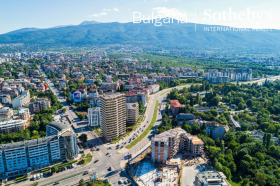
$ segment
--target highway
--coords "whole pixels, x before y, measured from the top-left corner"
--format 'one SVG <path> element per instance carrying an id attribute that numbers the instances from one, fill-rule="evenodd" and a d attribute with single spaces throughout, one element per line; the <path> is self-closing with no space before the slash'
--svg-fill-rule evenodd
<path id="1" fill-rule="evenodd" d="M 123 176 L 122 172 L 127 161 L 128 160 L 124 160 L 125 154 L 129 153 L 135 156 L 137 152 L 139 152 L 145 147 L 150 144 L 150 139 L 155 133 L 158 126 L 161 122 L 162 114 L 164 111 L 166 103 L 166 95 L 171 88 L 160 91 L 150 96 L 149 100 L 145 114 L 145 118 L 140 127 L 123 140 L 122 140 L 115 144 L 104 144 L 96 134 L 92 131 L 87 128 L 85 124 L 81 124 L 80 120 L 75 113 L 70 107 L 64 98 L 60 95 L 59 91 L 55 88 L 53 84 L 46 75 L 42 69 L 38 66 L 47 83 L 50 88 L 58 98 L 58 99 L 67 109 L 66 113 L 73 122 L 72 122 L 76 129 L 81 129 L 76 131 L 88 134 L 88 140 L 87 144 L 93 144 L 101 150 L 91 152 L 89 147 L 85 148 L 85 153 L 92 153 L 94 159 L 88 165 L 82 166 L 76 166 L 75 168 L 66 170 L 47 178 L 42 178 L 39 180 L 39 185 L 44 185 L 49 184 L 53 182 L 59 181 L 59 185 L 72 185 L 77 183 L 82 178 L 87 179 L 89 175 L 80 175 L 70 178 L 63 180 L 61 179 L 74 175 L 83 171 L 91 170 L 97 172 L 98 174 L 97 178 L 108 179 L 112 185 L 118 185 L 118 180 L 126 180 L 125 175 Z M 124 146 L 128 144 L 130 139 L 136 138 L 135 134 L 139 135 L 145 130 L 152 120 L 156 100 L 159 100 L 159 108 L 155 125 L 147 136 L 136 145 L 130 149 L 126 149 Z M 27 181 L 18 185 L 30 185 L 31 182 Z M 118 150 L 116 147 L 118 144 L 124 148 Z M 189 87 L 189 85 L 175 87 L 178 88 Z M 111 166 L 111 171 L 107 170 Z M 96 159 L 99 161 L 95 163 Z M 124 145 L 123 143 L 127 143 Z M 160 94 L 165 93 L 162 95 Z"/>

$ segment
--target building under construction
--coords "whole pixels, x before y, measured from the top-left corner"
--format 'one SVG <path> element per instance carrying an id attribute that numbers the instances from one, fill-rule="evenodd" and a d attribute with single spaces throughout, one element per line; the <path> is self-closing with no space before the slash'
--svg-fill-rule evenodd
<path id="1" fill-rule="evenodd" d="M 152 158 L 153 162 L 160 163 L 166 163 L 167 160 L 172 158 L 179 152 L 183 152 L 188 153 L 194 155 L 202 155 L 203 153 L 203 149 L 204 145 L 203 141 L 196 136 L 194 136 L 188 133 L 184 130 L 178 127 L 179 128 L 172 129 L 159 134 L 152 138 Z"/>

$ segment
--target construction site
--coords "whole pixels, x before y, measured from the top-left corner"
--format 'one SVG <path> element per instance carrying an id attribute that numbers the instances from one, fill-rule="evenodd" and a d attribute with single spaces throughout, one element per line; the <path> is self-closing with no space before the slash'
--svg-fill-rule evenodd
<path id="1" fill-rule="evenodd" d="M 166 166 L 159 166 L 157 169 L 151 161 L 144 161 L 139 164 L 138 168 L 135 173 L 135 181 L 141 186 L 151 185 L 164 186 L 172 186 L 177 185 L 178 177 L 179 176 L 178 171 L 178 167 L 176 166 L 170 166 L 164 165 Z"/>
<path id="2" fill-rule="evenodd" d="M 175 186 L 179 185 L 188 186 L 194 185 L 195 177 L 197 173 L 205 171 L 205 166 L 201 166 L 207 163 L 207 159 L 199 157 L 189 156 L 187 158 L 181 154 L 177 154 L 177 155 L 167 161 L 166 164 L 161 164 L 155 163 L 151 160 L 150 155 L 146 156 L 140 160 L 140 158 L 132 164 L 130 164 L 130 171 L 129 169 L 130 174 L 134 179 L 138 185 L 148 186 L 146 185 L 165 186 Z M 206 168 L 207 171 L 210 168 Z"/>

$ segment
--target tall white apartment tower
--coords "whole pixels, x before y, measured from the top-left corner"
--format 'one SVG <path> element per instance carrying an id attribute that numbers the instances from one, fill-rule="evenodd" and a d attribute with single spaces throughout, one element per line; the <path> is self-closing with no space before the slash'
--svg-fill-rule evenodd
<path id="1" fill-rule="evenodd" d="M 94 127 L 100 126 L 100 107 L 92 107 L 94 108 L 89 108 L 88 111 L 88 122 L 89 126 Z"/>
<path id="2" fill-rule="evenodd" d="M 100 97 L 100 108 L 102 136 L 108 141 L 110 141 L 118 137 L 126 132 L 126 103 L 125 96 L 124 94 L 116 93 L 109 93 L 111 94 L 106 94 Z"/>

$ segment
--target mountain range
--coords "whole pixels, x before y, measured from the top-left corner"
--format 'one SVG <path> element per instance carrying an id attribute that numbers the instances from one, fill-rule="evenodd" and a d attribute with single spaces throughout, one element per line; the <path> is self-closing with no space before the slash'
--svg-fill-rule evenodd
<path id="1" fill-rule="evenodd" d="M 164 24 L 161 26 L 156 26 L 151 23 L 120 23 L 116 22 L 108 23 L 101 23 L 93 21 L 86 21 L 78 25 L 62 26 L 44 29 L 32 28 L 25 28 L 17 30 L 0 35 L 0 43 L 14 43 L 37 44 L 84 45 L 120 44 L 150 45 L 168 47 L 205 48 L 203 49 L 218 48 L 242 48 L 246 49 L 263 48 L 280 48 L 280 30 L 256 31 L 235 31 L 231 30 L 217 31 L 207 31 L 207 28 L 220 27 L 229 29 L 229 27 L 215 26 L 189 23 L 181 24 L 183 23 Z"/>

